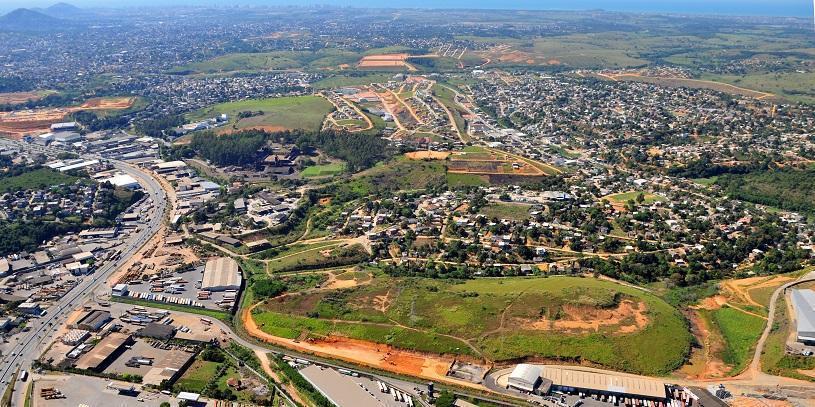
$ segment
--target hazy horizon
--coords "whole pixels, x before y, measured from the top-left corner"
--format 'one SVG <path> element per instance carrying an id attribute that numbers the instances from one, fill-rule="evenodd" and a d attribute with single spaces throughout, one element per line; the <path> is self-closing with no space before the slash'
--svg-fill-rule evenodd
<path id="1" fill-rule="evenodd" d="M 598 9 L 627 12 L 677 13 L 736 15 L 813 17 L 813 3 L 808 0 L 778 0 L 774 1 L 742 0 L 685 0 L 652 1 L 644 0 L 623 0 L 619 1 L 601 0 L 549 0 L 545 1 L 523 0 L 483 0 L 479 1 L 451 0 L 442 1 L 424 0 L 395 0 L 383 5 L 382 1 L 370 0 L 169 0 L 130 0 L 126 1 L 108 0 L 76 0 L 64 2 L 80 7 L 99 7 L 112 8 L 142 6 L 175 6 L 180 5 L 203 6 L 278 6 L 291 5 L 310 6 L 319 5 L 382 8 L 452 8 L 485 9 L 550 10 L 579 10 Z M 6 12 L 16 8 L 46 7 L 59 2 L 58 0 L 11 0 L 0 2 L 0 11 Z"/>

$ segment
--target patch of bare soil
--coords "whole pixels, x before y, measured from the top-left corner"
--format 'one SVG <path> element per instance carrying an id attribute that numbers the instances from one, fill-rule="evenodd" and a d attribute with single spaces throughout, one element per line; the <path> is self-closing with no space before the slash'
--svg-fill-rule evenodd
<path id="1" fill-rule="evenodd" d="M 550 319 L 545 317 L 540 320 L 525 324 L 525 328 L 541 330 L 566 331 L 598 331 L 604 327 L 616 327 L 616 333 L 625 334 L 636 332 L 646 327 L 649 321 L 647 314 L 647 308 L 644 302 L 636 303 L 630 300 L 624 300 L 614 309 L 602 309 L 593 307 L 566 305 L 562 307 L 563 316 L 556 319 Z"/>

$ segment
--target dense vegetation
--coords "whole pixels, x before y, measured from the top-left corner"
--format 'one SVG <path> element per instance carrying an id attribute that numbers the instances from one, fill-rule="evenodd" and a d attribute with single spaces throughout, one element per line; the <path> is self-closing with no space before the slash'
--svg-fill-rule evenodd
<path id="1" fill-rule="evenodd" d="M 198 133 L 193 136 L 190 147 L 202 156 L 211 162 L 219 166 L 234 165 L 246 165 L 253 164 L 258 160 L 259 152 L 266 142 L 266 136 L 265 132 L 251 131 L 244 132 L 227 135 L 218 136 L 211 132 Z"/>
<path id="2" fill-rule="evenodd" d="M 792 169 L 782 169 L 747 173 L 745 174 L 729 174 L 721 176 L 717 179 L 716 183 L 724 188 L 732 198 L 792 211 L 797 211 L 815 214 L 815 169 L 796 170 Z"/>
<path id="3" fill-rule="evenodd" d="M 129 125 L 129 118 L 123 115 L 115 115 L 103 116 L 101 117 L 95 113 L 87 111 L 80 111 L 72 114 L 72 119 L 78 122 L 89 131 L 96 131 L 112 129 L 123 128 Z"/>
<path id="4" fill-rule="evenodd" d="M 692 286 L 711 280 L 719 279 L 732 275 L 732 264 L 740 263 L 747 258 L 754 249 L 765 251 L 764 258 L 753 266 L 753 271 L 759 274 L 770 274 L 791 272 L 800 268 L 801 262 L 809 257 L 808 253 L 798 248 L 795 239 L 785 235 L 778 227 L 782 220 L 772 214 L 765 219 L 753 219 L 755 229 L 752 233 L 732 238 L 725 235 L 719 236 L 717 241 L 707 242 L 703 251 L 688 253 L 686 266 L 677 266 L 666 253 L 632 253 L 617 261 L 594 258 L 581 259 L 580 264 L 600 274 L 636 284 L 641 284 L 668 279 L 677 286 Z"/>
<path id="5" fill-rule="evenodd" d="M 371 167 L 378 161 L 386 158 L 387 142 L 379 137 L 356 133 L 349 133 L 329 131 L 315 132 L 286 132 L 281 136 L 302 148 L 313 147 L 321 150 L 329 155 L 347 161 L 347 170 L 354 172 Z"/>
<path id="6" fill-rule="evenodd" d="M 136 124 L 136 130 L 147 136 L 159 138 L 165 136 L 165 131 L 181 125 L 185 123 L 184 117 L 180 115 L 169 115 L 143 121 Z"/>
<path id="7" fill-rule="evenodd" d="M 339 158 L 347 162 L 346 170 L 354 172 L 371 167 L 377 162 L 387 157 L 387 142 L 379 137 L 361 134 L 327 131 L 313 132 L 302 130 L 286 131 L 271 133 L 260 130 L 246 130 L 231 134 L 218 136 L 211 132 L 196 133 L 188 148 L 217 165 L 254 165 L 266 156 L 262 153 L 267 141 L 276 141 L 296 145 L 303 151 L 318 149 L 333 157 Z M 181 147 L 176 150 L 182 150 L 187 147 Z"/>

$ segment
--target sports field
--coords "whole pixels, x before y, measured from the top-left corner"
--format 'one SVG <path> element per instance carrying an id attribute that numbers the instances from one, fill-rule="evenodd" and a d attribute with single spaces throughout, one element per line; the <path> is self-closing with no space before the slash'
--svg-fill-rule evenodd
<path id="1" fill-rule="evenodd" d="M 244 129 L 261 129 L 269 131 L 279 131 L 289 129 L 319 130 L 326 115 L 332 111 L 333 105 L 325 99 L 318 96 L 309 95 L 274 98 L 256 99 L 218 104 L 196 111 L 187 116 L 189 120 L 201 120 L 226 113 L 230 118 L 230 123 L 220 128 L 219 132 L 231 132 Z M 241 112 L 263 112 L 262 114 L 242 119 L 236 117 Z"/>
<path id="2" fill-rule="evenodd" d="M 616 369 L 647 374 L 665 374 L 680 366 L 690 348 L 690 335 L 679 312 L 660 299 L 636 289 L 601 280 L 572 277 L 484 279 L 456 283 L 437 280 L 394 278 L 377 274 L 375 278 L 357 286 L 341 290 L 319 290 L 290 294 L 269 301 L 253 311 L 255 322 L 265 333 L 286 338 L 311 338 L 312 343 L 330 343 L 335 335 L 392 345 L 396 347 L 426 352 L 467 355 L 494 361 L 536 357 L 578 362 L 582 360 Z"/>
<path id="3" fill-rule="evenodd" d="M 305 168 L 300 174 L 302 176 L 307 178 L 312 177 L 318 177 L 334 175 L 339 174 L 345 171 L 346 165 L 340 162 L 341 163 L 334 163 L 322 165 L 316 165 Z"/>

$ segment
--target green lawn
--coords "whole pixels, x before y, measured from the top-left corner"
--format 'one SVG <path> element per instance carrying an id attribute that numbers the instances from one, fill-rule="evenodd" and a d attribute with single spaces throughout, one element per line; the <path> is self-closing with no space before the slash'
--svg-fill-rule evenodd
<path id="1" fill-rule="evenodd" d="M 472 174 L 452 173 L 448 173 L 446 176 L 448 186 L 455 188 L 455 187 L 470 186 L 488 186 L 489 184 L 488 177 Z"/>
<path id="2" fill-rule="evenodd" d="M 333 105 L 322 97 L 311 95 L 307 96 L 295 96 L 275 98 L 255 99 L 218 104 L 199 110 L 188 115 L 189 120 L 200 120 L 216 116 L 224 113 L 230 116 L 230 122 L 225 128 L 238 129 L 256 127 L 278 127 L 282 129 L 302 129 L 316 131 L 320 129 L 325 116 L 333 110 Z M 262 111 L 263 115 L 237 120 L 237 114 L 244 111 Z"/>
<path id="3" fill-rule="evenodd" d="M 529 218 L 530 205 L 513 203 L 492 203 L 485 206 L 481 209 L 481 214 L 485 216 L 489 219 L 493 218 L 515 220 L 523 220 Z"/>
<path id="4" fill-rule="evenodd" d="M 725 349 L 722 355 L 722 360 L 728 364 L 734 366 L 733 373 L 741 372 L 747 365 L 752 357 L 752 353 L 756 343 L 764 328 L 765 320 L 728 307 L 724 307 L 713 312 L 711 320 L 716 328 L 720 331 L 725 341 Z"/>
<path id="5" fill-rule="evenodd" d="M 362 248 L 358 245 L 341 248 L 336 244 L 331 245 L 319 246 L 306 250 L 300 251 L 290 255 L 281 256 L 271 260 L 268 263 L 268 272 L 279 272 L 301 270 L 338 266 L 355 263 L 356 255 L 362 252 Z M 322 254 L 327 250 L 329 251 L 328 256 Z"/>
<path id="6" fill-rule="evenodd" d="M 724 82 L 737 86 L 761 91 L 771 93 L 784 99 L 791 101 L 811 104 L 815 102 L 815 76 L 811 73 L 785 72 L 772 73 L 751 73 L 739 76 L 735 75 L 704 75 L 702 79 Z"/>
<path id="7" fill-rule="evenodd" d="M 263 53 L 237 53 L 229 54 L 208 60 L 187 65 L 173 69 L 172 72 L 179 73 L 203 73 L 208 74 L 230 72 L 254 72 L 306 68 L 310 69 L 333 68 L 343 64 L 354 64 L 360 59 L 361 55 L 354 52 L 328 48 L 315 51 L 278 51 Z"/>
<path id="8" fill-rule="evenodd" d="M 665 201 L 664 197 L 646 192 L 636 191 L 631 191 L 629 192 L 609 195 L 603 198 L 609 199 L 609 201 L 621 203 L 625 203 L 631 200 L 636 201 L 638 196 L 642 193 L 644 198 L 643 204 L 648 205 L 660 201 Z"/>
<path id="9" fill-rule="evenodd" d="M 393 75 L 384 73 L 377 73 L 353 74 L 350 73 L 346 74 L 338 74 L 324 78 L 314 83 L 313 86 L 316 89 L 325 89 L 338 88 L 348 86 L 362 86 L 369 85 L 372 83 L 380 83 L 390 81 Z"/>
<path id="10" fill-rule="evenodd" d="M 713 176 L 713 177 L 701 178 L 697 178 L 693 179 L 693 181 L 701 185 L 708 186 L 714 185 L 719 177 Z"/>
<path id="11" fill-rule="evenodd" d="M 312 177 L 317 177 L 334 175 L 339 174 L 345 171 L 346 167 L 345 163 L 330 163 L 332 164 L 318 165 L 308 167 L 301 171 L 300 175 L 307 178 Z"/>
<path id="12" fill-rule="evenodd" d="M 36 189 L 63 184 L 72 184 L 81 178 L 73 176 L 48 168 L 41 168 L 36 170 L 31 171 L 15 176 L 0 178 L 0 192 L 6 192 L 16 190 Z"/>
<path id="13" fill-rule="evenodd" d="M 181 391 L 200 393 L 216 373 L 220 364 L 216 362 L 205 361 L 201 359 L 197 359 L 193 363 L 175 384 L 175 388 Z"/>

